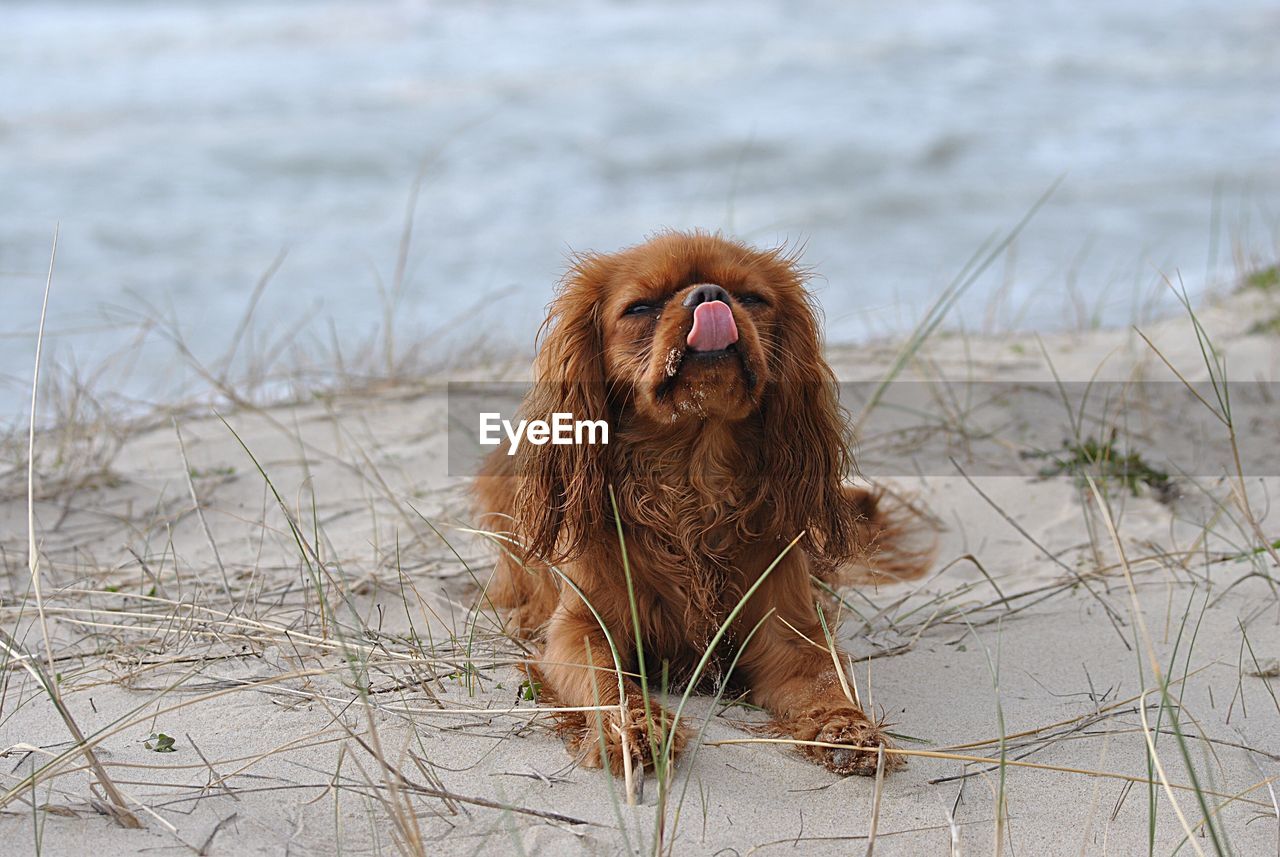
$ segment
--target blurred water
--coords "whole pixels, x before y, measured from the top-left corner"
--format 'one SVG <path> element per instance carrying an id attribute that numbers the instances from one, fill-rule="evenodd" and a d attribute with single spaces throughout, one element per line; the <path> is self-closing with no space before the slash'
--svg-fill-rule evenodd
<path id="1" fill-rule="evenodd" d="M 376 282 L 391 280 L 405 201 L 419 165 L 427 164 L 400 317 L 405 338 L 448 324 L 438 347 L 527 347 L 569 248 L 613 249 L 662 226 L 722 228 L 761 244 L 804 239 L 833 340 L 905 328 L 988 236 L 1013 224 L 1058 175 L 1067 180 L 1016 246 L 1016 255 L 959 306 L 964 322 L 977 327 L 993 312 L 992 290 L 1008 287 L 999 320 L 1043 327 L 1077 323 L 1082 314 L 1127 323 L 1160 271 L 1180 271 L 1193 288 L 1203 282 L 1212 262 L 1211 208 L 1222 210 L 1217 267 L 1230 267 L 1229 239 L 1265 256 L 1275 254 L 1280 162 L 1280 6 L 1275 1 L 873 2 L 494 2 L 307 3 L 0 2 L 0 376 L 0 415 L 20 413 L 53 225 L 60 220 L 62 235 L 49 323 L 55 356 L 88 365 L 128 340 L 128 330 L 76 332 L 102 318 L 102 305 L 170 307 L 199 355 L 215 356 L 226 346 L 259 276 L 283 247 L 290 255 L 262 300 L 262 317 L 281 327 L 315 311 L 315 335 L 366 333 L 380 320 Z M 156 396 L 174 379 L 174 361 L 151 359 L 135 367 L 128 392 Z"/>

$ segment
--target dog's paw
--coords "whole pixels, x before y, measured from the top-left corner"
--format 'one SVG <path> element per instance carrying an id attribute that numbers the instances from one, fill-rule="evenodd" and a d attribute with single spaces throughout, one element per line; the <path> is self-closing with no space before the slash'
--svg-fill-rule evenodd
<path id="1" fill-rule="evenodd" d="M 801 745 L 801 750 L 810 758 L 834 773 L 844 775 L 874 776 L 877 768 L 878 748 L 892 749 L 893 744 L 880 725 L 871 721 L 858 710 L 819 713 L 801 720 L 793 734 L 802 740 L 828 744 L 849 745 L 844 747 Z M 890 771 L 903 766 L 900 756 L 886 754 L 885 769 Z"/>
<path id="2" fill-rule="evenodd" d="M 586 728 L 575 740 L 583 767 L 602 768 L 602 751 L 612 773 L 619 776 L 625 773 L 629 756 L 632 771 L 653 770 L 655 755 L 669 752 L 669 761 L 673 762 L 684 748 L 686 736 L 679 728 L 671 738 L 672 716 L 655 703 L 651 703 L 647 718 L 642 700 L 635 699 L 630 701 L 625 715 L 618 709 L 586 713 Z"/>

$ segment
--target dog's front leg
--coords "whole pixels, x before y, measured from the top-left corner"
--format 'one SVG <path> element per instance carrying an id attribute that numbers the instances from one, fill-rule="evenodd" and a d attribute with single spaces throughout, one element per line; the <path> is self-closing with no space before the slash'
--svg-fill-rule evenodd
<path id="1" fill-rule="evenodd" d="M 653 767 L 654 754 L 671 728 L 671 717 L 652 699 L 647 710 L 641 688 L 629 677 L 619 681 L 614 658 L 614 646 L 624 672 L 633 671 L 634 635 L 625 616 L 605 617 L 610 629 L 608 638 L 595 616 L 573 592 L 566 592 L 548 624 L 546 646 L 539 667 L 551 698 L 562 707 L 604 706 L 600 709 L 559 716 L 570 751 L 579 754 L 585 767 L 600 767 L 602 747 L 612 773 L 622 775 L 629 755 L 633 771 Z M 672 744 L 673 754 L 683 747 L 683 734 L 677 734 Z"/>
<path id="2" fill-rule="evenodd" d="M 739 624 L 748 631 L 764 618 L 741 658 L 754 700 L 772 713 L 776 729 L 801 741 L 857 747 L 863 750 L 803 744 L 797 747 L 806 756 L 838 774 L 874 775 L 877 765 L 877 748 L 893 746 L 881 727 L 868 717 L 846 691 L 826 643 L 808 579 L 808 561 L 803 557 L 786 557 L 748 603 Z M 886 754 L 885 767 L 889 770 L 902 765 L 900 757 Z M 845 653 L 837 648 L 836 654 L 842 664 L 848 660 Z"/>

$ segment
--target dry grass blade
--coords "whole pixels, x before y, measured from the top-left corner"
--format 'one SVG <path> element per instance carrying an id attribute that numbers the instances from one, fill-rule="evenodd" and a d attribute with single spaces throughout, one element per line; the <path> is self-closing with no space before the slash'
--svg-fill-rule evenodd
<path id="1" fill-rule="evenodd" d="M 653 711 L 637 602 L 634 596 L 634 583 L 621 518 L 614 488 L 610 483 L 609 493 L 621 555 L 629 602 L 630 611 L 645 719 L 645 735 L 654 726 Z M 628 744 L 627 733 L 631 726 L 631 711 L 622 692 L 620 704 L 621 727 L 615 724 L 614 729 L 621 738 L 626 799 L 629 806 L 634 806 L 637 801 L 637 788 L 642 792 L 644 783 L 642 770 L 638 788 L 632 758 L 632 750 Z M 661 778 L 663 758 L 657 751 L 653 755 Z"/>
<path id="2" fill-rule="evenodd" d="M 51 670 L 55 663 L 44 608 L 38 545 L 36 541 L 34 455 L 40 368 L 48 303 L 56 259 L 59 230 L 55 228 L 38 329 L 31 395 L 27 464 L 28 567 L 48 666 Z M 77 745 L 83 752 L 107 798 L 107 810 L 122 827 L 138 829 L 144 826 L 128 808 L 126 800 L 109 776 L 63 702 L 56 680 L 37 664 L 8 633 L 3 633 L 0 640 L 10 658 L 21 663 L 48 695 Z"/>
<path id="3" fill-rule="evenodd" d="M 880 746 L 877 753 L 877 761 L 873 796 L 872 801 L 872 813 L 869 827 L 866 857 L 873 857 L 878 829 L 882 793 L 883 789 L 885 765 L 885 758 L 884 747 Z"/>
<path id="4" fill-rule="evenodd" d="M 27 465 L 27 487 L 28 567 L 40 625 L 47 664 L 52 667 L 54 660 L 44 609 L 38 546 L 36 541 L 35 506 L 35 434 L 41 361 L 48 302 L 56 258 L 59 230 L 55 228 L 49 265 L 42 303 L 37 335 L 30 406 Z"/>
<path id="5" fill-rule="evenodd" d="M 107 797 L 107 801 L 101 807 L 122 827 L 130 829 L 142 829 L 143 825 L 134 813 L 127 808 L 127 800 L 110 777 L 62 700 L 56 684 L 30 654 L 24 650 L 7 632 L 0 630 L 0 647 L 10 661 L 20 664 L 46 692 L 69 731 L 76 745 L 76 750 L 83 753 L 90 768 Z"/>
<path id="6" fill-rule="evenodd" d="M 892 383 L 941 324 L 950 310 L 961 297 L 1016 239 L 1057 190 L 1065 176 L 1060 176 L 1054 181 L 998 243 L 988 249 L 988 244 L 981 247 L 934 303 L 908 338 L 891 367 L 881 380 L 854 422 L 854 434 L 860 432 Z"/>
<path id="7" fill-rule="evenodd" d="M 841 686 L 842 692 L 850 704 L 861 709 L 862 705 L 856 686 L 851 687 L 846 671 L 839 658 L 838 647 L 830 630 L 821 604 L 817 603 L 815 607 L 825 639 L 825 647 L 831 658 L 835 674 Z M 808 638 L 793 627 L 792 630 L 807 640 Z M 839 618 L 837 614 L 837 627 L 839 624 Z M 790 623 L 786 623 L 790 627 Z"/>
<path id="8" fill-rule="evenodd" d="M 1133 328 L 1143 340 L 1172 373 L 1226 429 L 1234 461 L 1235 477 L 1233 484 L 1233 494 L 1259 543 L 1259 549 L 1268 553 L 1276 566 L 1280 568 L 1280 543 L 1266 537 L 1252 508 L 1246 487 L 1236 428 L 1232 416 L 1230 393 L 1225 362 L 1217 352 L 1183 288 L 1177 290 L 1166 277 L 1166 283 L 1190 317 L 1202 358 L 1218 402 L 1216 406 L 1205 399 L 1191 382 L 1176 368 L 1171 360 L 1140 330 Z"/>
<path id="9" fill-rule="evenodd" d="M 222 360 L 222 368 L 219 374 L 219 384 L 224 387 L 229 386 L 229 378 L 240 344 L 250 327 L 255 311 L 262 296 L 270 282 L 283 265 L 288 253 L 282 249 L 273 260 L 257 282 L 241 318 L 234 332 L 229 346 Z"/>
<path id="10" fill-rule="evenodd" d="M 1099 716 L 1122 708 L 1138 701 L 1148 692 L 1145 688 L 1143 692 L 1114 702 L 1090 712 L 1066 719 L 1014 733 L 1004 736 L 950 745 L 944 749 L 951 751 L 973 749 L 998 744 L 1002 741 L 1011 741 L 1066 727 L 1093 719 Z M 1199 674 L 1215 664 L 1203 665 L 1181 677 L 1168 682 L 1170 687 L 1186 681 L 1191 677 Z"/>
<path id="11" fill-rule="evenodd" d="M 1272 811 L 1276 821 L 1276 849 L 1277 857 L 1280 857 L 1280 801 L 1277 797 L 1273 782 L 1268 781 L 1267 788 L 1271 802 Z M 1265 775 L 1251 752 L 1246 751 L 1246 757 L 1257 774 L 1265 777 Z"/>
<path id="12" fill-rule="evenodd" d="M 196 515 L 208 542 L 221 576 L 225 594 L 229 604 L 234 604 L 235 600 L 232 594 L 229 579 L 215 540 L 204 513 L 204 510 L 197 493 L 185 444 L 178 421 L 175 416 L 172 422 L 177 439 L 184 467 L 186 482 Z"/>
<path id="13" fill-rule="evenodd" d="M 1163 673 L 1138 600 L 1137 590 L 1124 548 L 1106 499 L 1091 476 L 1086 476 L 1087 483 L 1097 504 L 1119 559 L 1129 593 L 1133 619 L 1144 644 L 1153 673 L 1158 680 L 1162 680 Z M 1150 758 L 1171 805 L 1193 849 L 1200 857 L 1204 857 L 1203 851 L 1193 837 L 1192 829 L 1176 799 L 1160 758 L 1157 754 L 1151 730 L 1147 721 L 1145 697 L 1145 691 L 1138 707 Z M 1200 798 L 1202 793 L 1198 786 L 1192 789 Z"/>
<path id="14" fill-rule="evenodd" d="M 1159 781 L 1124 773 L 1029 762 L 1007 758 L 1004 763 L 1007 767 L 1017 767 L 1036 770 L 1118 780 L 1137 784 L 1160 785 Z M 850 745 L 785 738 L 754 737 L 723 739 L 705 742 L 706 746 L 721 746 L 755 744 L 771 744 L 793 746 L 807 746 L 836 749 L 849 749 Z M 982 756 L 893 747 L 884 749 L 886 754 L 985 764 L 999 763 L 999 759 Z M 1280 777 L 1276 776 L 1264 779 L 1233 795 L 1201 788 L 1202 794 L 1225 798 L 1233 798 L 1255 806 L 1270 808 L 1270 803 L 1245 798 L 1241 796 L 1266 787 Z M 1193 792 L 1197 790 L 1195 786 L 1170 782 L 1168 788 Z M 856 747 L 852 749 L 869 753 L 877 751 L 878 747 Z"/>
<path id="15" fill-rule="evenodd" d="M 1096 592 L 1083 575 L 1068 565 L 1031 535 L 1015 518 L 997 504 L 986 492 L 981 489 L 953 457 L 950 462 L 973 490 L 1025 539 L 1047 558 L 1059 567 L 1076 582 L 1086 589 L 1104 611 L 1125 648 L 1130 649 L 1129 643 L 1120 627 L 1120 619 L 1115 610 Z"/>

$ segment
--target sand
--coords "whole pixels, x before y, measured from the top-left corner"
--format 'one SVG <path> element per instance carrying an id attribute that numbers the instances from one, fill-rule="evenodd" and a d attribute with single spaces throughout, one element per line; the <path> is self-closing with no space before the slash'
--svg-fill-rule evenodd
<path id="1" fill-rule="evenodd" d="M 729 699 L 692 698 L 689 723 L 705 728 L 696 748 L 677 763 L 661 820 L 654 777 L 630 806 L 623 783 L 574 765 L 541 709 L 522 694 L 519 645 L 499 634 L 492 615 L 471 610 L 493 554 L 468 528 L 467 478 L 447 475 L 444 379 L 257 409 L 187 409 L 178 419 L 187 459 L 168 415 L 113 438 L 100 431 L 38 433 L 35 520 L 47 627 L 63 700 L 142 827 L 129 830 L 101 813 L 102 797 L 49 698 L 16 658 L 7 660 L 0 706 L 3 853 L 357 854 L 420 850 L 430 854 L 863 854 L 1114 854 L 1280 854 L 1274 779 L 1280 776 L 1280 603 L 1276 558 L 1258 545 L 1280 535 L 1273 499 L 1280 494 L 1280 421 L 1261 402 L 1239 426 L 1252 527 L 1226 463 L 1207 463 L 1163 489 L 1106 479 L 1094 489 L 1071 472 L 1040 476 L 1053 458 L 1030 458 L 1018 404 L 954 407 L 940 420 L 878 407 L 864 426 L 862 468 L 923 505 L 940 526 L 936 571 L 920 583 L 849 592 L 839 636 L 858 659 L 851 671 L 864 702 L 891 721 L 904 749 L 929 752 L 883 780 L 836 777 L 750 729 L 762 713 Z M 1172 400 L 1181 386 L 1170 368 L 1132 328 L 1034 336 L 936 335 L 903 374 L 931 389 L 988 392 L 1013 383 L 1070 382 L 1148 380 Z M 1198 310 L 1234 381 L 1275 382 L 1280 376 L 1280 338 L 1250 329 L 1280 306 L 1264 293 L 1240 293 Z M 45 649 L 26 562 L 25 464 L 16 459 L 2 486 L 3 626 L 43 665 Z M 1125 424 L 1130 446 L 1158 465 L 1163 446 L 1222 425 L 1212 417 L 1194 428 L 1181 403 L 1093 403 L 1086 433 L 1105 438 L 1107 424 Z M 1185 312 L 1141 329 L 1188 381 L 1210 377 Z M 902 344 L 887 342 L 829 352 L 839 376 L 856 382 L 884 378 Z M 1065 407 L 1045 427 L 1054 442 L 1072 435 Z M 525 377 L 515 364 L 472 373 L 474 379 Z M 156 752 L 158 733 L 172 737 L 173 752 Z"/>

